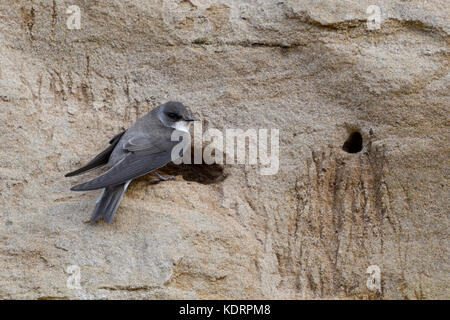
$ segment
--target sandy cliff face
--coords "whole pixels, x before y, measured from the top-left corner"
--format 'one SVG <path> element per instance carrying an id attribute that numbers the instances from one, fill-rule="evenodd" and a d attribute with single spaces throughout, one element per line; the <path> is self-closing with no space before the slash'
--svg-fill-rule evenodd
<path id="1" fill-rule="evenodd" d="M 52 1 L 0 0 L 0 298 L 406 298 L 410 299 L 449 298 L 449 47 L 449 1 L 380 1 L 381 27 L 370 31 L 366 25 L 368 1 L 219 1 L 197 0 L 179 1 Z M 257 166 L 198 166 L 166 169 L 178 175 L 176 181 L 148 186 L 146 176 L 132 183 L 112 224 L 87 224 L 100 191 L 79 193 L 69 191 L 70 186 L 95 176 L 95 172 L 71 180 L 62 175 L 85 163 L 114 136 L 148 111 L 167 100 L 179 100 L 187 105 L 206 128 L 275 128 L 280 130 L 280 165 L 277 175 L 261 176 Z M 381 292 L 368 290 L 366 269 L 373 264 L 380 268 Z M 363 151 L 350 154 L 341 148 L 352 132 L 359 132 L 363 140 Z M 68 6 L 77 4 L 81 13 L 81 30 L 69 30 L 66 24 Z M 67 286 L 76 276 L 79 269 L 80 286 Z"/>

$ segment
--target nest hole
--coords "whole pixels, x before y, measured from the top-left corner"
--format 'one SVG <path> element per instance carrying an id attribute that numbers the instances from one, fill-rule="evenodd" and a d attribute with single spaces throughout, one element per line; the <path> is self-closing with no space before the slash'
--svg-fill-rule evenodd
<path id="1" fill-rule="evenodd" d="M 210 165 L 202 163 L 203 164 L 182 164 L 176 165 L 171 163 L 160 170 L 168 175 L 181 175 L 185 181 L 190 181 L 208 185 L 218 183 L 225 180 L 226 176 L 223 166 L 218 164 L 212 164 Z"/>
<path id="2" fill-rule="evenodd" d="M 157 171 L 165 174 L 174 176 L 181 175 L 185 181 L 190 181 L 195 182 L 206 185 L 219 183 L 225 180 L 227 176 L 224 169 L 225 169 L 223 165 L 214 163 L 209 165 L 205 163 L 197 164 L 194 163 L 194 156 L 195 152 L 193 145 L 191 148 L 191 164 L 184 164 L 184 163 L 177 165 L 171 162 L 164 167 Z M 202 152 L 203 155 L 203 149 Z"/>
<path id="3" fill-rule="evenodd" d="M 363 148 L 363 140 L 362 136 L 360 132 L 352 132 L 344 143 L 342 147 L 343 150 L 349 153 L 356 153 L 360 152 Z"/>

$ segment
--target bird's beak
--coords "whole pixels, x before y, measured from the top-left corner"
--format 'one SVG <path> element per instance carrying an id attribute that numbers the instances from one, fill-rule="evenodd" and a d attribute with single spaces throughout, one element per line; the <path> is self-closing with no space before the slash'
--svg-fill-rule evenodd
<path id="1" fill-rule="evenodd" d="M 190 122 L 191 121 L 196 121 L 191 117 L 189 117 L 183 120 Z"/>

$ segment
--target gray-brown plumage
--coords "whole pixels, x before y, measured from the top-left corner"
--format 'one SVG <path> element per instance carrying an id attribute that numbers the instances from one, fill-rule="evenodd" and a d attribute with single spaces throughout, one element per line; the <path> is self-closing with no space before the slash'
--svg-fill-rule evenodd
<path id="1" fill-rule="evenodd" d="M 110 142 L 110 146 L 81 168 L 65 175 L 67 178 L 107 164 L 109 170 L 98 177 L 84 183 L 71 187 L 72 191 L 82 191 L 98 189 L 103 189 L 103 193 L 97 201 L 91 220 L 95 221 L 102 218 L 109 223 L 112 219 L 124 194 L 131 180 L 153 171 L 165 165 L 171 161 L 172 149 L 179 141 L 171 141 L 171 136 L 174 130 L 188 131 L 190 122 L 193 121 L 184 105 L 178 102 L 168 102 L 154 109 L 139 119 L 127 130 L 115 136 Z"/>

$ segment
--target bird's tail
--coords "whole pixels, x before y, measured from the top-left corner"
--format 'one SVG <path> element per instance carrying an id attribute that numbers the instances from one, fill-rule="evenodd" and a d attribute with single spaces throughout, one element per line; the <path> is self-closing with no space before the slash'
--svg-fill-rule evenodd
<path id="1" fill-rule="evenodd" d="M 126 183 L 115 186 L 109 186 L 103 189 L 102 195 L 98 198 L 91 220 L 93 223 L 102 217 L 107 223 L 111 222 L 113 217 L 126 190 L 130 182 L 130 181 L 126 182 Z"/>

